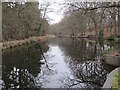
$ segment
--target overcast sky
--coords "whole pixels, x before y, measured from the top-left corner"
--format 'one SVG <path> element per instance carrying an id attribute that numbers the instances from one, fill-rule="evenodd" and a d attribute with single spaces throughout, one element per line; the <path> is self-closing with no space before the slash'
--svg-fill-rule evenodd
<path id="1" fill-rule="evenodd" d="M 54 12 L 47 13 L 47 16 L 51 19 L 50 22 L 51 24 L 56 23 L 57 23 L 62 19 L 63 15 L 62 16 L 63 12 L 64 11 L 60 10 L 63 6 L 62 5 L 58 5 L 64 3 L 64 0 L 39 0 L 40 4 L 42 2 L 51 2 L 52 4 L 52 5 L 48 7 L 54 10 L 52 11 Z"/>

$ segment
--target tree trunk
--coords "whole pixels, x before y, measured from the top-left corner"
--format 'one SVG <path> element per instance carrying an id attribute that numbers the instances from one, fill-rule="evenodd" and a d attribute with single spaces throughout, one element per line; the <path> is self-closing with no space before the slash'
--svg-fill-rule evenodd
<path id="1" fill-rule="evenodd" d="M 118 40 L 118 54 L 120 54 L 120 7 L 118 7 L 118 37 L 119 35 Z M 120 4 L 120 2 L 117 3 Z"/>

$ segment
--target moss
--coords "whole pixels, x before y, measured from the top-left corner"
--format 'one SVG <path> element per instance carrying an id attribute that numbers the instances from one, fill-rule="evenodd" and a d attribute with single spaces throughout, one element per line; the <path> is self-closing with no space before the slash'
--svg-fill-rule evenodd
<path id="1" fill-rule="evenodd" d="M 112 90 L 120 90 L 120 70 L 114 77 L 114 79 L 112 83 Z"/>

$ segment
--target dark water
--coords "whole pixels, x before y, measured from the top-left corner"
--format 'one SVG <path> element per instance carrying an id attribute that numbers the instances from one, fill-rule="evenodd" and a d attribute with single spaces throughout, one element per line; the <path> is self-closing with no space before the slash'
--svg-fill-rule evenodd
<path id="1" fill-rule="evenodd" d="M 77 88 L 75 87 L 84 88 L 101 88 L 104 83 L 106 79 L 106 77 L 115 67 L 105 64 L 100 58 L 101 53 L 105 50 L 112 48 L 114 48 L 115 45 L 112 43 L 97 42 L 93 40 L 78 39 L 64 38 L 54 38 L 42 43 L 34 43 L 30 45 L 24 46 L 17 48 L 12 49 L 3 51 L 2 64 L 2 76 L 3 88 L 37 88 Z"/>

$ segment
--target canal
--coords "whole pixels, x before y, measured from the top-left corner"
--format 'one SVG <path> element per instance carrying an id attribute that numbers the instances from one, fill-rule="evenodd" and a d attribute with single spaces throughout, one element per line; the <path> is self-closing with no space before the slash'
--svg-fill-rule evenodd
<path id="1" fill-rule="evenodd" d="M 2 88 L 96 88 L 100 89 L 103 85 L 105 81 L 107 76 L 115 67 L 107 64 L 101 58 L 102 52 L 111 48 L 115 47 L 114 43 L 106 43 L 93 40 L 83 39 L 75 39 L 64 37 L 57 37 L 48 40 L 42 43 L 38 42 L 30 45 L 18 47 L 11 49 L 4 50 L 2 54 L 2 77 L 1 84 Z"/>

